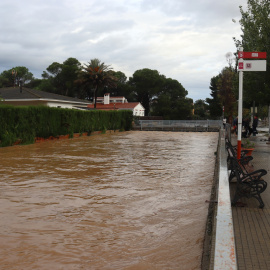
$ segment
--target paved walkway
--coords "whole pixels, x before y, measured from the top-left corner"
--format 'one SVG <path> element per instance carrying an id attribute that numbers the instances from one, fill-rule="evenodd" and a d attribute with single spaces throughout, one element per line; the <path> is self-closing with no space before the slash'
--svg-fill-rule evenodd
<path id="1" fill-rule="evenodd" d="M 243 207 L 232 207 L 233 220 L 234 226 L 235 240 L 237 256 L 238 270 L 247 270 L 251 269 L 258 270 L 262 269 L 266 270 L 270 269 L 270 144 L 267 144 L 268 134 L 265 129 L 261 129 L 256 137 L 250 137 L 249 140 L 255 142 L 255 149 L 252 155 L 254 159 L 252 161 L 255 170 L 258 169 L 265 169 L 268 173 L 263 178 L 268 184 L 267 189 L 261 195 L 265 205 L 264 209 L 260 209 L 258 206 L 259 204 L 257 200 L 252 198 L 248 199 L 241 199 L 242 203 L 247 204 Z M 231 183 L 230 185 L 232 197 L 233 196 L 236 183 Z M 237 136 L 233 135 L 231 139 L 233 144 L 236 144 L 237 140 Z"/>

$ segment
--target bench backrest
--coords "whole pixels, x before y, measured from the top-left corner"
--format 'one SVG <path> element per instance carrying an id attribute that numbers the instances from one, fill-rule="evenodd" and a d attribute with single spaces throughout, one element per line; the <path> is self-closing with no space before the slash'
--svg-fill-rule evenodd
<path id="1" fill-rule="evenodd" d="M 236 157 L 232 157 L 231 162 L 232 160 L 232 165 L 236 175 L 237 179 L 239 178 L 239 180 L 244 178 L 246 174 L 243 170 L 242 167 L 243 166 L 240 166 L 239 162 Z"/>

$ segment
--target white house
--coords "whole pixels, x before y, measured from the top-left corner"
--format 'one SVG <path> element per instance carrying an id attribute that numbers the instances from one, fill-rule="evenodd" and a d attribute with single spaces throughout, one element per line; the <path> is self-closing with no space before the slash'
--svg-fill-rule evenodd
<path id="1" fill-rule="evenodd" d="M 126 98 L 124 97 L 110 97 L 110 93 L 106 93 L 103 98 L 99 97 L 96 99 L 100 101 L 100 102 L 96 104 L 96 109 L 103 110 L 132 110 L 134 116 L 144 116 L 145 114 L 145 109 L 140 102 L 128 102 Z M 87 106 L 90 110 L 94 108 L 94 104 L 90 104 Z"/>

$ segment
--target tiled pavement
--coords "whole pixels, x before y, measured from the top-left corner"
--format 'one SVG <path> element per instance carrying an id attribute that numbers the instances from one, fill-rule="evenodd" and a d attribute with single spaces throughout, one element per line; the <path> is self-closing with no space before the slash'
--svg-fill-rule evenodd
<path id="1" fill-rule="evenodd" d="M 267 133 L 259 132 L 259 135 L 255 137 L 249 137 L 250 141 L 254 141 L 255 145 L 255 149 L 252 155 L 254 159 L 252 161 L 255 170 L 258 169 L 265 169 L 268 173 L 263 178 L 268 184 L 267 188 L 261 195 L 265 205 L 263 209 L 258 208 L 259 204 L 257 200 L 252 198 L 248 199 L 241 199 L 241 202 L 246 205 L 243 207 L 232 207 L 232 211 L 235 237 L 235 243 L 236 247 L 238 270 L 247 270 L 251 269 L 258 270 L 262 269 L 266 270 L 270 269 L 270 144 L 267 144 L 266 139 L 268 138 Z M 230 186 L 232 196 L 233 196 L 236 183 L 231 183 Z M 233 136 L 231 139 L 233 144 L 236 144 L 237 138 Z"/>

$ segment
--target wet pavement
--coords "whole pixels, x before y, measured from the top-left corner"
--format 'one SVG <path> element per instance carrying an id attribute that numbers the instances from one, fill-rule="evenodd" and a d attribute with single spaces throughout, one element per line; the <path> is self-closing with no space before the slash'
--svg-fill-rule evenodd
<path id="1" fill-rule="evenodd" d="M 270 145 L 268 141 L 269 136 L 268 132 L 269 128 L 258 128 L 259 134 L 256 136 L 252 136 L 248 139 L 255 143 L 255 149 L 252 154 L 253 158 L 252 163 L 255 170 L 260 169 L 265 169 L 268 173 L 263 178 L 268 184 L 267 189 L 263 192 L 261 196 L 264 202 L 265 206 L 263 209 L 258 208 L 259 202 L 253 198 L 248 199 L 244 198 L 240 201 L 244 203 L 244 207 L 232 207 L 233 220 L 236 246 L 238 269 L 241 270 L 268 270 L 270 263 Z M 230 183 L 232 196 L 233 196 L 236 183 Z M 232 143 L 237 144 L 237 139 L 235 135 L 232 135 Z"/>

